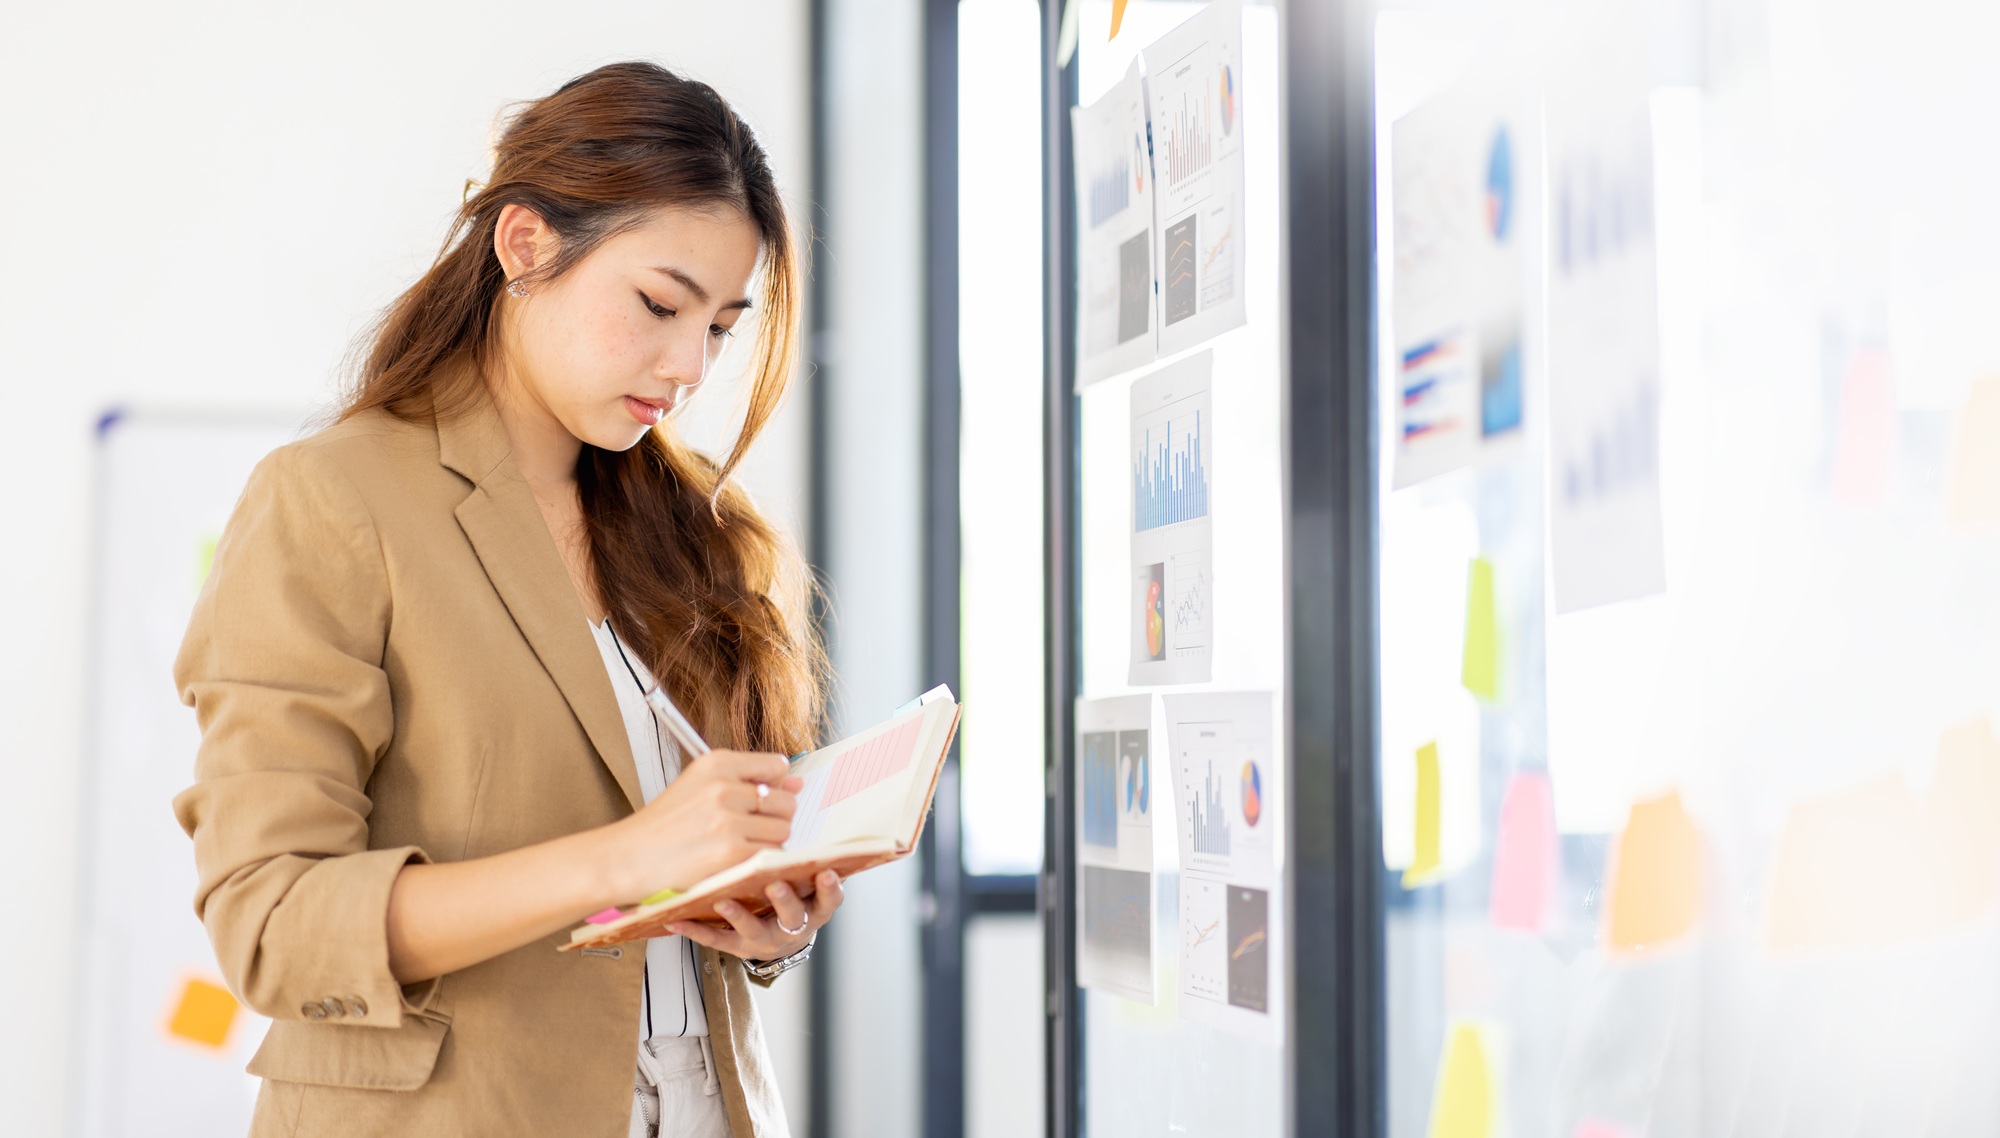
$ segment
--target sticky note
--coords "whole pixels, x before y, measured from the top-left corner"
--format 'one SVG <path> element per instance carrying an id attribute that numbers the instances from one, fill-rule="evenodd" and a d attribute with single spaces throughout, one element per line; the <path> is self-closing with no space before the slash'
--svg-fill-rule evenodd
<path id="1" fill-rule="evenodd" d="M 1401 879 L 1404 889 L 1416 888 L 1434 878 L 1441 865 L 1441 791 L 1437 744 L 1433 742 L 1419 747 L 1416 752 L 1415 839 L 1413 856 Z"/>
<path id="2" fill-rule="evenodd" d="M 1477 696 L 1488 701 L 1497 700 L 1499 692 L 1499 670 L 1498 623 L 1494 581 L 1494 568 L 1490 560 L 1482 557 L 1473 559 L 1469 566 L 1462 672 L 1462 685 Z"/>
<path id="3" fill-rule="evenodd" d="M 223 986 L 191 976 L 184 981 L 167 1025 L 167 1030 L 172 1036 L 219 1050 L 225 1045 L 240 1007 L 234 996 Z"/>
<path id="4" fill-rule="evenodd" d="M 1952 890 L 1951 867 L 1901 773 L 1890 772 L 1858 786 L 1795 801 L 1780 834 L 1766 908 L 1766 936 L 1772 948 L 1787 949 L 1834 945 L 1883 945 L 1935 930 L 1943 920 Z"/>
<path id="5" fill-rule="evenodd" d="M 1112 0 L 1112 13 L 1109 36 L 1110 39 L 1115 39 L 1121 29 L 1123 16 L 1128 5 L 1128 0 Z"/>
<path id="6" fill-rule="evenodd" d="M 599 911 L 585 918 L 587 924 L 603 924 L 610 923 L 619 919 L 624 915 L 618 907 L 611 907 Z"/>
<path id="7" fill-rule="evenodd" d="M 1634 1132 L 1625 1127 L 1600 1119 L 1587 1119 L 1580 1122 L 1574 1132 L 1573 1138 L 1635 1138 Z"/>
<path id="8" fill-rule="evenodd" d="M 1860 505 L 1878 504 L 1887 498 L 1892 475 L 1898 421 L 1888 355 L 1880 349 L 1862 349 L 1853 353 L 1842 384 L 1828 491 L 1839 502 Z"/>
<path id="9" fill-rule="evenodd" d="M 2000 740 L 1996 740 L 1990 722 L 1984 717 L 1943 732 L 1930 784 L 1923 803 L 1926 831 L 1940 844 L 1944 865 L 1952 870 L 1945 919 L 1954 923 L 1981 920 L 2000 907 Z"/>
<path id="10" fill-rule="evenodd" d="M 1435 1084 L 1428 1138 L 1490 1138 L 1498 1131 L 1494 1071 L 1488 1032 L 1479 1025 L 1461 1022 L 1453 1026 L 1448 1036 Z"/>
<path id="11" fill-rule="evenodd" d="M 641 905 L 653 905 L 662 903 L 680 895 L 680 891 L 672 888 L 666 888 L 641 900 Z"/>
<path id="12" fill-rule="evenodd" d="M 1559 854 L 1551 782 L 1546 772 L 1531 771 L 1515 774 L 1502 801 L 1495 852 L 1488 918 L 1497 927 L 1537 932 L 1545 926 L 1557 883 Z"/>
<path id="13" fill-rule="evenodd" d="M 1700 836 L 1676 791 L 1658 798 L 1634 803 L 1614 849 L 1607 909 L 1607 939 L 1614 951 L 1645 951 L 1682 936 L 1694 929 L 1702 900 Z"/>
<path id="14" fill-rule="evenodd" d="M 2000 522 L 2000 375 L 1976 382 L 1954 423 L 1946 481 L 1947 517 L 1955 528 L 1974 528 Z"/>
<path id="15" fill-rule="evenodd" d="M 204 585 L 213 565 L 214 558 L 219 540 L 219 535 L 210 533 L 198 539 L 196 551 L 196 569 L 194 583 L 197 591 Z"/>

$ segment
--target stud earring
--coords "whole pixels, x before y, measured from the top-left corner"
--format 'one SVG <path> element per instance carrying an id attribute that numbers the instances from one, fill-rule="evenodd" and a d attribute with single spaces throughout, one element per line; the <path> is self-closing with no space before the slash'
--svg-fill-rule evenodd
<path id="1" fill-rule="evenodd" d="M 521 280 L 517 279 L 512 281 L 507 285 L 506 290 L 508 294 L 516 298 L 526 298 L 529 294 L 527 288 Z"/>

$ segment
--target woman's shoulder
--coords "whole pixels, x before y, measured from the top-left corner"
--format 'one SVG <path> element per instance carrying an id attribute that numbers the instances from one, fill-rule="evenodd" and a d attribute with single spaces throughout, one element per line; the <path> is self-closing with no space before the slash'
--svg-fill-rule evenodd
<path id="1" fill-rule="evenodd" d="M 422 499 L 425 483 L 450 479 L 439 466 L 436 429 L 428 419 L 405 419 L 383 409 L 366 409 L 345 417 L 273 451 L 260 463 L 250 485 L 254 491 L 260 484 L 287 497 L 302 495 L 318 500 L 343 499 L 374 514 Z"/>

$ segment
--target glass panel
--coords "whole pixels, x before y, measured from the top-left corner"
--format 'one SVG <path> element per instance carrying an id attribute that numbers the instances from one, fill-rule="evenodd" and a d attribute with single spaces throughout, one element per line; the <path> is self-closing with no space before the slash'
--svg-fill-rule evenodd
<path id="1" fill-rule="evenodd" d="M 1284 681 L 1278 267 L 1277 33 L 1275 8 L 1254 3 L 1244 9 L 1241 93 L 1249 225 L 1245 240 L 1248 323 L 1182 355 L 1212 350 L 1213 682 L 1142 689 L 1127 683 L 1134 642 L 1131 618 L 1133 476 L 1130 393 L 1134 381 L 1171 364 L 1179 355 L 1091 385 L 1081 394 L 1081 696 L 1092 699 L 1144 691 L 1168 695 L 1198 692 L 1272 691 L 1274 720 Z M 1084 1131 L 1091 1138 L 1182 1133 L 1253 1138 L 1281 1133 L 1284 1112 L 1281 1049 L 1180 1019 L 1180 885 L 1172 811 L 1160 811 L 1154 838 L 1154 1006 L 1092 989 L 1084 994 Z M 1127 6 L 1118 38 L 1109 39 L 1110 3 L 1084 0 L 1080 12 L 1080 102 L 1090 104 L 1121 78 L 1138 52 L 1201 10 L 1200 4 L 1157 1 Z M 1159 801 L 1173 801 L 1158 699 L 1153 701 L 1154 779 Z M 1271 758 L 1280 771 L 1287 763 L 1279 741 Z"/>
<path id="2" fill-rule="evenodd" d="M 1987 719 L 2000 704 L 2000 343 L 1989 330 L 2000 303 L 2000 220 L 1987 200 L 2000 157 L 1983 145 L 2000 84 L 1982 56 L 1997 20 L 1978 6 L 1762 1 L 1724 5 L 1669 0 L 1621 30 L 1519 23 L 1388 11 L 1377 25 L 1382 328 L 1382 780 L 1388 921 L 1390 1134 L 1511 1133 L 1586 1138 L 1857 1133 L 1955 1135 L 2000 1129 L 2000 752 Z M 1418 392 L 1394 275 L 1424 251 L 1397 247 L 1402 209 L 1422 210 L 1396 119 L 1497 75 L 1517 80 L 1527 99 L 1511 167 L 1527 259 L 1522 363 L 1527 413 L 1518 448 L 1393 491 L 1399 419 Z M 1589 493 L 1631 522 L 1633 505 L 1577 469 L 1575 417 L 1590 393 L 1560 370 L 1580 358 L 1605 385 L 1635 341 L 1613 335 L 1598 356 L 1562 353 L 1581 301 L 1563 298 L 1585 211 L 1619 174 L 1580 189 L 1558 144 L 1567 92 L 1609 60 L 1630 60 L 1642 169 L 1632 201 L 1650 202 L 1657 298 L 1625 299 L 1658 328 L 1657 463 L 1665 590 L 1572 608 L 1563 574 L 1632 549 L 1609 540 L 1566 547 L 1552 529 Z M 1645 469 L 1652 431 L 1608 439 L 1602 470 Z"/>
<path id="3" fill-rule="evenodd" d="M 1042 383 L 1041 177 L 1040 11 L 1034 0 L 963 0 L 959 6 L 959 242 L 961 421 L 960 453 L 962 677 L 967 710 L 960 734 L 964 865 L 973 874 L 1034 874 L 1041 868 L 1044 758 Z"/>

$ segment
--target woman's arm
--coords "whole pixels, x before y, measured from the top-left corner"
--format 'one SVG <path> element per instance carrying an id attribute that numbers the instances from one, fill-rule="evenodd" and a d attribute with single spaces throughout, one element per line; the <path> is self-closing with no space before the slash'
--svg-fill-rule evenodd
<path id="1" fill-rule="evenodd" d="M 788 763 L 779 755 L 716 750 L 694 762 L 645 808 L 614 824 L 487 857 L 454 863 L 405 865 L 392 886 L 386 917 L 390 968 L 398 983 L 414 983 L 474 965 L 571 926 L 593 911 L 630 902 L 668 886 L 685 887 L 787 839 L 800 779 L 787 777 Z M 769 797 L 759 799 L 755 787 L 760 781 L 771 786 Z"/>

